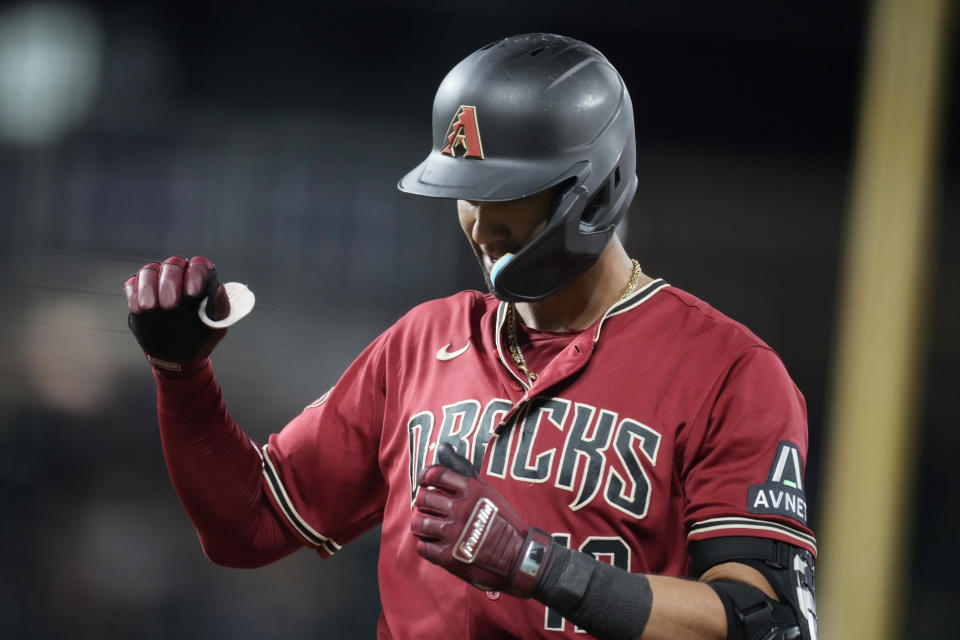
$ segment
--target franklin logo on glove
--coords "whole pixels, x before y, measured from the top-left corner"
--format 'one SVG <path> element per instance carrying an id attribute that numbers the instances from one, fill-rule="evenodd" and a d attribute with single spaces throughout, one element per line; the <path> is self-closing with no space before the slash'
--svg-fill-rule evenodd
<path id="1" fill-rule="evenodd" d="M 484 497 L 477 504 L 471 517 L 471 524 L 464 529 L 453 553 L 454 558 L 466 563 L 473 563 L 477 551 L 484 541 L 491 522 L 498 510 L 494 503 Z"/>

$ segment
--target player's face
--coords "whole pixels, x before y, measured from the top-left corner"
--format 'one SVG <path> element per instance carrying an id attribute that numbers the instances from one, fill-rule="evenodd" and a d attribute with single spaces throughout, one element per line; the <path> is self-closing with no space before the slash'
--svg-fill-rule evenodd
<path id="1" fill-rule="evenodd" d="M 550 189 L 521 199 L 501 202 L 485 202 L 458 200 L 457 204 L 460 224 L 469 241 L 480 264 L 489 290 L 493 291 L 490 273 L 494 263 L 506 253 L 516 253 L 545 228 L 556 190 Z"/>

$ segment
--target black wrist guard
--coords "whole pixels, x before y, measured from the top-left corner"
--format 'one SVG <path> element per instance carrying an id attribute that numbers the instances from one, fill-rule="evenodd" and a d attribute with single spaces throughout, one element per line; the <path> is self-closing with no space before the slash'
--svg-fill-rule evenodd
<path id="1" fill-rule="evenodd" d="M 615 640 L 633 640 L 641 635 L 649 619 L 652 606 L 652 593 L 646 575 L 634 574 L 599 561 L 589 555 L 568 549 L 552 542 L 552 559 L 547 569 L 534 586 L 533 597 L 597 638 Z"/>

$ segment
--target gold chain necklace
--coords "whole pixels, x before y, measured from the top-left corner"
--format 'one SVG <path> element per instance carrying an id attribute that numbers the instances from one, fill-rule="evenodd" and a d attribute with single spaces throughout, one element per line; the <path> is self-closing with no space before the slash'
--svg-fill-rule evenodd
<path id="1" fill-rule="evenodd" d="M 508 304 L 506 322 L 508 326 L 509 336 L 508 348 L 518 369 L 529 379 L 531 383 L 537 380 L 537 374 L 529 368 L 520 349 L 517 333 L 517 324 L 515 306 L 512 302 Z M 618 301 L 621 301 L 635 291 L 641 275 L 641 268 L 639 263 L 636 259 L 632 259 L 632 272 L 631 277 Z"/>

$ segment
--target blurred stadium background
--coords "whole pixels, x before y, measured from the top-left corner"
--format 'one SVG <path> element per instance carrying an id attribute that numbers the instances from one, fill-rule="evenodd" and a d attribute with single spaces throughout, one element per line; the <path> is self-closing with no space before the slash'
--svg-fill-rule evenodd
<path id="1" fill-rule="evenodd" d="M 251 436 L 262 440 L 329 387 L 361 348 L 412 304 L 481 283 L 449 204 L 404 196 L 395 181 L 429 150 L 432 94 L 447 70 L 467 53 L 503 35 L 533 31 L 561 32 L 596 44 L 623 74 L 636 104 L 640 185 L 627 230 L 627 246 L 648 272 L 696 294 L 753 329 L 780 353 L 808 402 L 811 441 L 807 483 L 815 530 L 824 528 L 830 409 L 847 219 L 851 202 L 872 3 L 675 0 L 666 2 L 355 0 L 262 3 L 98 1 L 76 3 L 0 2 L 0 547 L 0 636 L 14 638 L 373 638 L 379 607 L 376 588 L 377 531 L 371 532 L 327 562 L 304 550 L 267 569 L 241 572 L 208 563 L 166 477 L 155 422 L 153 380 L 127 328 L 120 284 L 142 263 L 174 254 L 211 256 L 225 279 L 249 283 L 259 306 L 219 347 L 213 362 L 232 413 Z M 911 285 L 923 293 L 912 425 L 901 469 L 875 468 L 853 481 L 867 493 L 877 477 L 893 474 L 906 493 L 901 561 L 904 585 L 888 638 L 955 639 L 960 557 L 956 462 L 960 446 L 960 251 L 960 136 L 956 49 L 945 48 L 933 162 L 929 274 Z M 877 533 L 851 526 L 843 532 L 854 541 Z M 821 584 L 820 607 L 839 610 Z M 861 574 L 841 558 L 821 557 L 827 563 Z M 884 444 L 865 436 L 858 445 L 867 452 Z"/>

